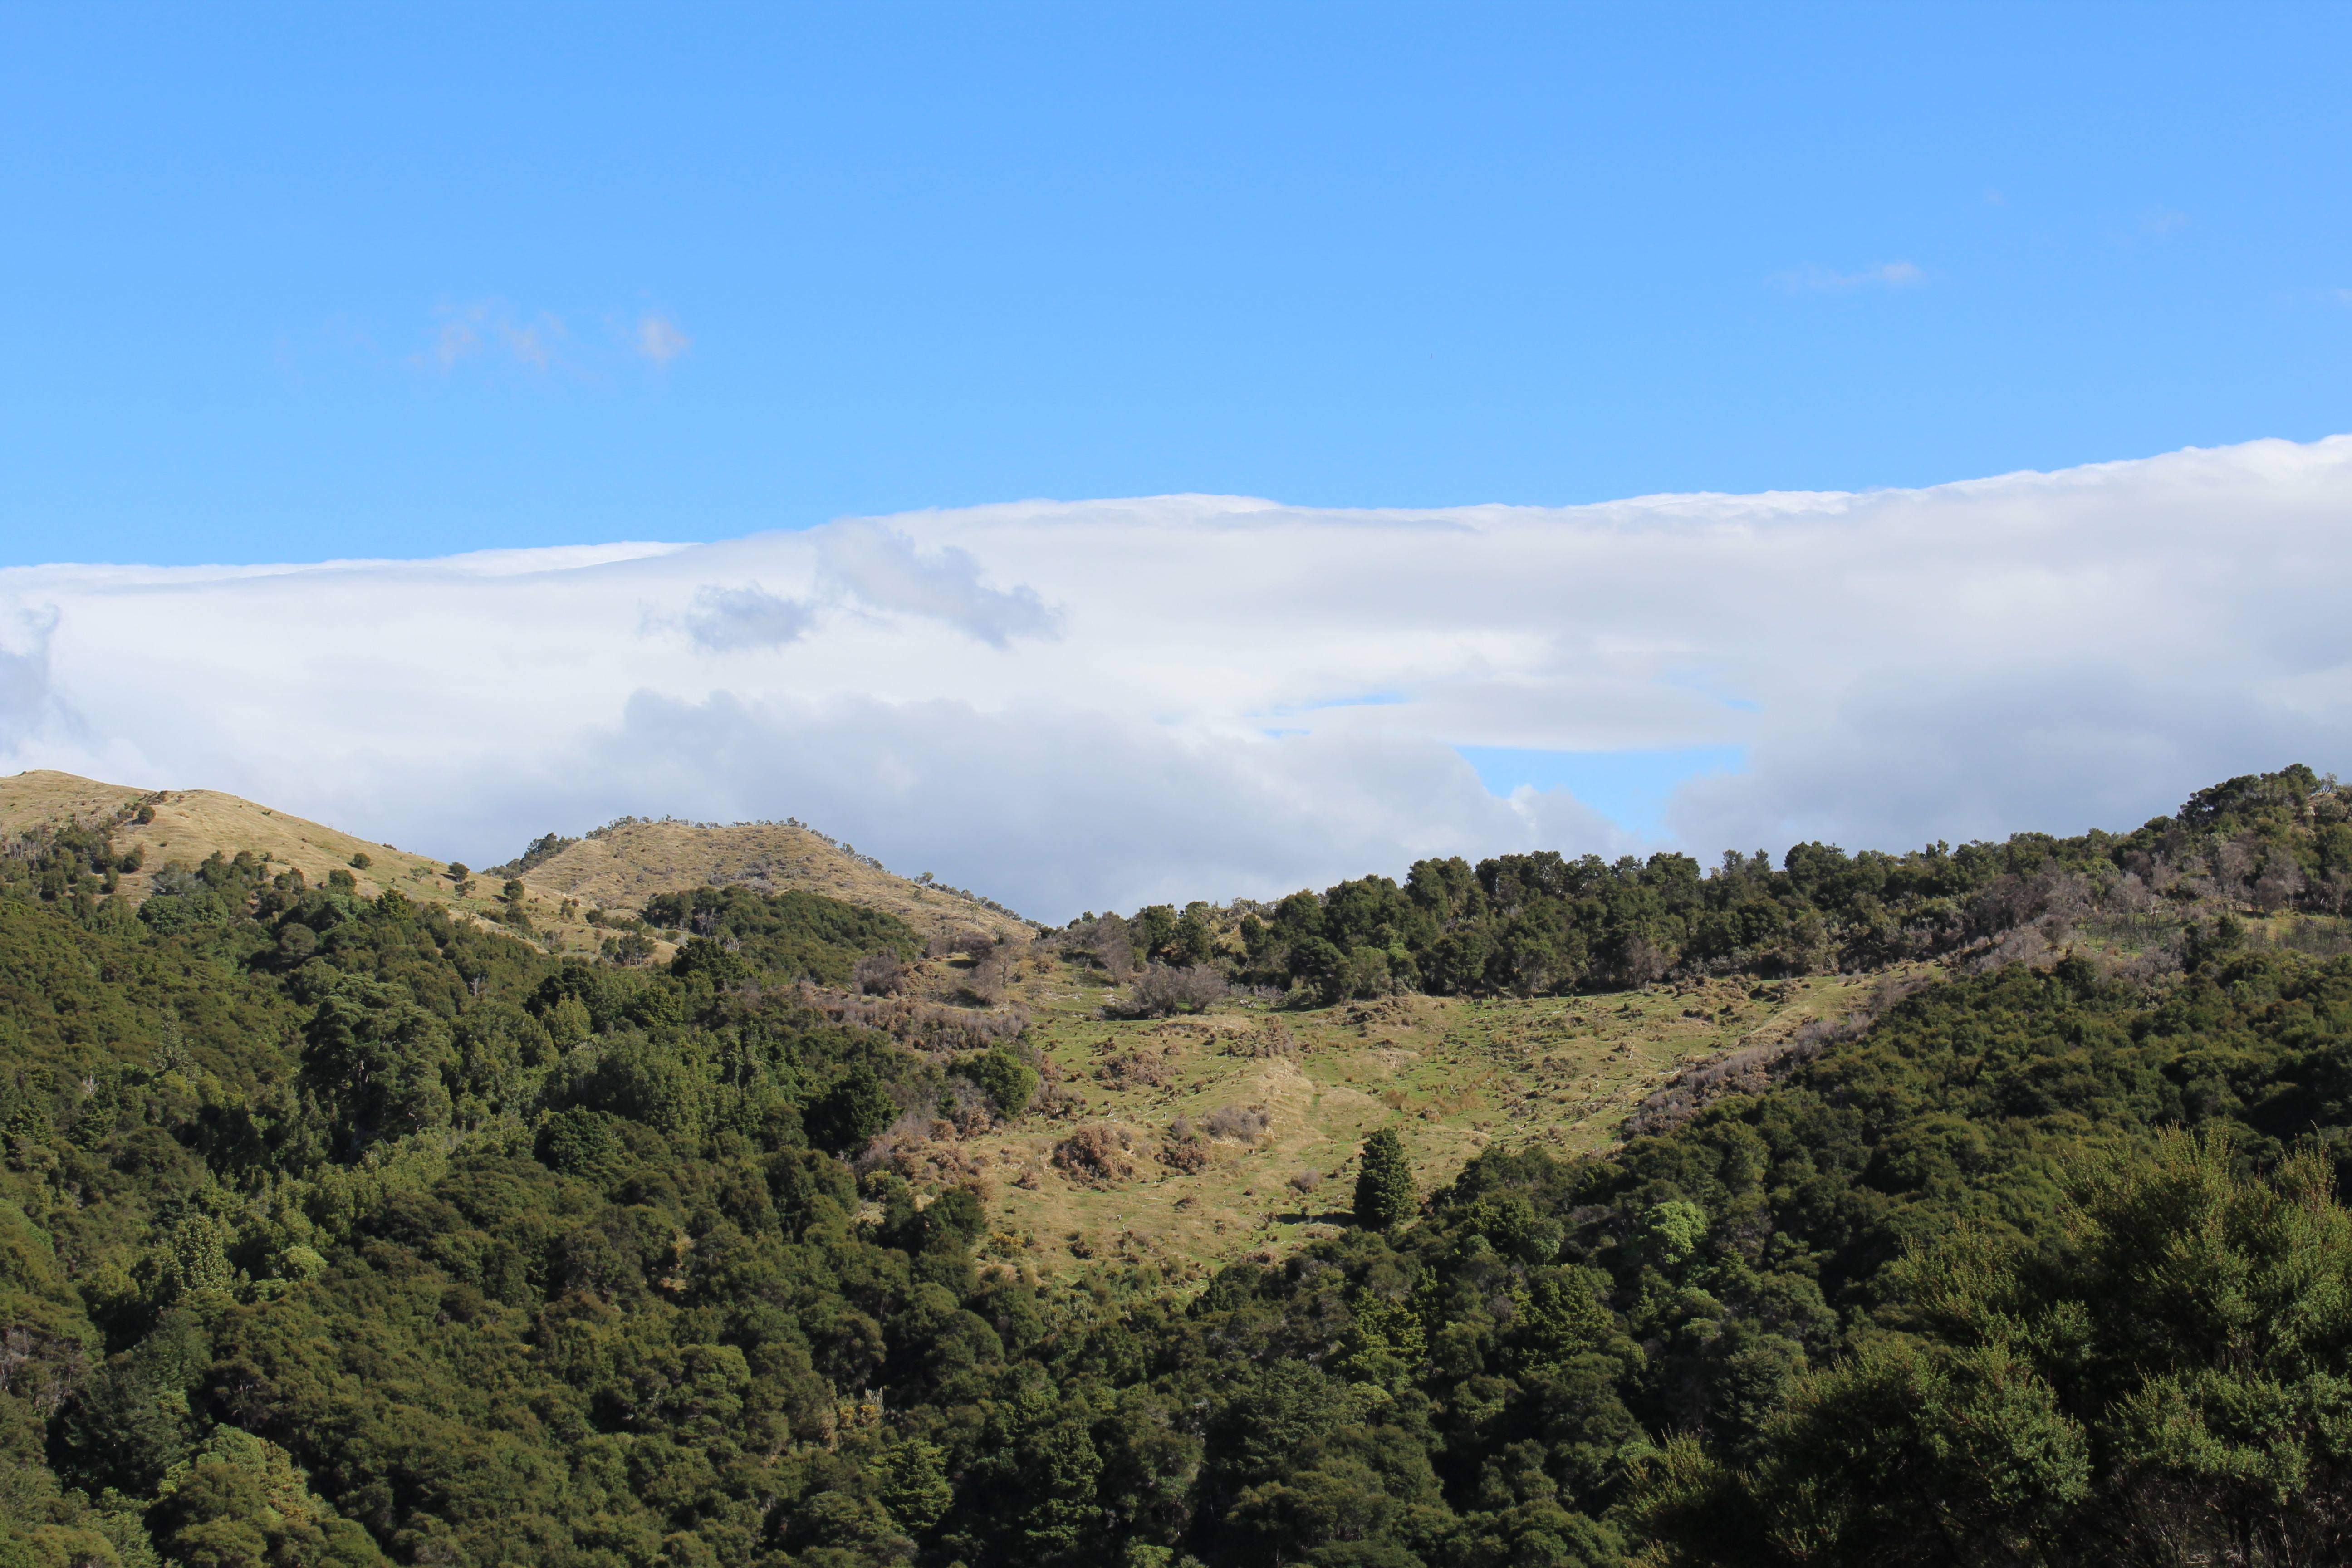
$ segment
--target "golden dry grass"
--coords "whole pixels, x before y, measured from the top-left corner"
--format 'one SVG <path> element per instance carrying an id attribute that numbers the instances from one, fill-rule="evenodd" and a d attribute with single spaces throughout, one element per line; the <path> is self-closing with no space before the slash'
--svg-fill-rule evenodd
<path id="1" fill-rule="evenodd" d="M 116 849 L 144 848 L 143 869 L 121 877 L 122 892 L 136 902 L 148 895 L 153 872 L 173 862 L 194 866 L 215 852 L 267 854 L 274 864 L 297 868 L 315 885 L 335 868 L 351 869 L 363 894 L 373 897 L 384 887 L 395 887 L 410 897 L 462 905 L 435 860 L 220 792 L 163 790 L 105 784 L 54 771 L 35 771 L 0 778 L 0 833 L 12 834 L 46 824 L 96 821 L 146 804 L 156 813 L 152 824 L 123 823 L 114 830 Z M 350 865 L 356 854 L 366 854 L 373 864 L 364 870 Z"/>
<path id="2" fill-rule="evenodd" d="M 971 928 L 1023 941 L 1034 932 L 1029 923 L 869 866 L 806 829 L 761 825 L 704 828 L 667 823 L 644 823 L 619 827 L 573 844 L 525 874 L 521 879 L 534 894 L 548 900 L 575 899 L 585 908 L 634 912 L 654 893 L 698 887 L 743 885 L 763 892 L 807 890 L 896 915 L 927 936 Z"/>

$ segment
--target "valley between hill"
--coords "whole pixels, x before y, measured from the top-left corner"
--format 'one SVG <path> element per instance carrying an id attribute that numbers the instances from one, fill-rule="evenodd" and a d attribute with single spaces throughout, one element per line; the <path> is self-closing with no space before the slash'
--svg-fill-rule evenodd
<path id="1" fill-rule="evenodd" d="M 1397 1122 L 1421 1185 L 1439 1187 L 1481 1150 L 1500 1142 L 1579 1153 L 1608 1146 L 1643 1100 L 1682 1071 L 1849 1011 L 1879 983 L 1878 975 L 1795 977 L 1763 988 L 1738 978 L 1656 986 L 1601 998 L 1386 996 L 1302 1012 L 1244 1000 L 1216 1005 L 1204 1015 L 1147 1021 L 1102 1016 L 1122 994 L 1099 967 L 1037 938 L 1037 928 L 971 898 L 894 876 L 810 827 L 627 821 L 568 842 L 519 872 L 529 926 L 515 932 L 509 901 L 485 892 L 498 868 L 476 870 L 464 892 L 446 864 L 215 791 L 140 790 L 49 772 L 0 778 L 0 834 L 19 835 L 73 821 L 115 823 L 115 843 L 143 857 L 142 869 L 119 874 L 123 897 L 142 903 L 158 869 L 245 852 L 320 886 L 344 870 L 363 900 L 393 888 L 482 931 L 518 936 L 554 957 L 590 956 L 654 895 L 708 887 L 810 892 L 894 915 L 935 947 L 978 931 L 1025 954 L 992 1010 L 1025 1019 L 1039 1064 L 1052 1075 L 1049 1116 L 923 1141 L 894 1162 L 927 1194 L 977 1181 L 1002 1218 L 982 1252 L 1044 1279 L 1076 1277 L 1092 1262 L 1155 1263 L 1175 1279 L 1197 1279 L 1234 1257 L 1273 1259 L 1343 1226 L 1358 1145 L 1371 1127 Z M 1161 1158 L 1169 1127 L 1180 1117 L 1202 1124 L 1228 1107 L 1265 1119 L 1248 1137 L 1203 1136 L 1197 1167 L 1180 1170 Z M 960 950 L 916 963 L 905 984 L 940 1004 L 958 1001 L 971 961 Z M 1054 1150 L 1081 1126 L 1114 1141 L 1106 1169 L 1056 1163 Z M 646 964 L 669 964 L 683 931 L 648 926 Z M 1219 911 L 1232 947 L 1237 916 Z M 588 910 L 606 911 L 614 924 L 589 924 Z"/>

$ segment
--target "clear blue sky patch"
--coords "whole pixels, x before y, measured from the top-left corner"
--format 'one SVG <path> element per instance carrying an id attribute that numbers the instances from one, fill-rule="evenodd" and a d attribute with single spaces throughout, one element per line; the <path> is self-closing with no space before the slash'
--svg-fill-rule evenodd
<path id="1" fill-rule="evenodd" d="M 1454 748 L 1474 768 L 1491 795 L 1507 798 L 1521 786 L 1566 792 L 1630 832 L 1647 837 L 1664 837 L 1662 814 L 1675 787 L 1687 780 L 1712 773 L 1734 773 L 1746 771 L 1746 750 L 1738 746 L 1704 746 L 1609 752 L 1564 751 L 1465 745 Z"/>

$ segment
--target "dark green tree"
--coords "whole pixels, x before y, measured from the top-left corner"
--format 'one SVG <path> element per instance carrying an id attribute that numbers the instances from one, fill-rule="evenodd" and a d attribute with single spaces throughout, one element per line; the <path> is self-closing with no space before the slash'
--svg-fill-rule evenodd
<path id="1" fill-rule="evenodd" d="M 1180 918 L 1172 906 L 1162 904 L 1143 907 L 1128 923 L 1131 940 L 1135 952 L 1147 957 L 1167 958 L 1166 951 L 1178 933 Z"/>
<path id="2" fill-rule="evenodd" d="M 890 1124 L 898 1113 L 898 1106 L 869 1068 L 858 1068 L 810 1107 L 805 1120 L 809 1138 L 821 1148 L 837 1152 L 854 1149 Z"/>
<path id="3" fill-rule="evenodd" d="M 1354 1212 L 1360 1225 L 1384 1231 L 1404 1223 L 1417 1212 L 1417 1198 L 1411 1167 L 1400 1139 L 1392 1129 L 1384 1128 L 1374 1131 L 1363 1143 L 1360 1170 L 1355 1191 Z"/>

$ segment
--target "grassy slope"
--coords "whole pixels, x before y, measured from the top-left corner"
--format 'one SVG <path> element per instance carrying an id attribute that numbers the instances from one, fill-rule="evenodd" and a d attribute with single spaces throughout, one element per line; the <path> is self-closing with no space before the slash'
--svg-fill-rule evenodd
<path id="1" fill-rule="evenodd" d="M 811 891 L 896 915 L 925 935 L 976 929 L 1024 941 L 1033 931 L 1028 923 L 866 865 L 808 830 L 761 824 L 703 829 L 668 822 L 625 826 L 572 845 L 524 874 L 520 879 L 543 901 L 577 899 L 582 906 L 634 911 L 653 893 L 699 887 L 745 885 L 764 892 Z"/>
<path id="2" fill-rule="evenodd" d="M 1817 977 L 1772 984 L 1723 981 L 1571 998 L 1460 1000 L 1411 995 L 1295 1013 L 1257 1003 L 1222 1003 L 1205 1016 L 1165 1020 L 1106 1021 L 1097 1011 L 1115 994 L 1099 973 L 1046 958 L 1029 962 L 1009 997 L 1033 1015 L 1032 1036 L 1075 1099 L 973 1138 L 941 1135 L 907 1162 L 936 1184 L 977 1177 L 985 1184 L 996 1232 L 986 1251 L 1043 1277 L 1075 1276 L 1092 1259 L 1153 1262 L 1178 1278 L 1201 1278 L 1218 1263 L 1256 1252 L 1270 1258 L 1334 1230 L 1351 1201 L 1355 1156 L 1364 1134 L 1382 1124 L 1399 1129 L 1424 1192 L 1450 1178 L 1488 1144 L 1539 1144 L 1569 1155 L 1610 1145 L 1633 1108 L 1683 1068 L 1741 1046 L 1787 1035 L 1810 1019 L 1841 1016 L 1867 995 L 1881 977 Z M 1181 1115 L 1198 1124 L 1223 1106 L 1264 1109 L 1272 1126 L 1258 1142 L 1209 1139 L 1210 1163 L 1196 1173 L 1178 1172 L 1159 1158 L 1171 1123 Z M 1133 1174 L 1108 1181 L 1055 1167 L 1055 1145 L 1089 1126 L 1124 1134 Z M 1160 1085 L 1106 1079 L 1105 1064 L 1139 1054 L 1165 1077 Z M 1289 1179 L 1311 1169 L 1324 1181 L 1304 1198 Z M 1286 1054 L 1256 1055 L 1286 1037 Z"/>
<path id="3" fill-rule="evenodd" d="M 148 896 L 152 873 L 173 860 L 194 866 L 217 850 L 233 857 L 239 849 L 268 854 L 277 864 L 295 866 L 315 886 L 335 868 L 349 868 L 352 855 L 364 852 L 374 864 L 354 874 L 362 896 L 373 897 L 384 888 L 396 886 L 408 897 L 457 904 L 439 862 L 216 791 L 159 791 L 100 783 L 49 770 L 0 777 L 0 835 L 13 836 L 22 830 L 70 818 L 89 821 L 146 803 L 156 812 L 153 823 L 125 822 L 113 833 L 116 849 L 144 848 L 145 867 L 122 878 L 122 891 L 135 902 Z"/>

